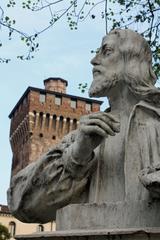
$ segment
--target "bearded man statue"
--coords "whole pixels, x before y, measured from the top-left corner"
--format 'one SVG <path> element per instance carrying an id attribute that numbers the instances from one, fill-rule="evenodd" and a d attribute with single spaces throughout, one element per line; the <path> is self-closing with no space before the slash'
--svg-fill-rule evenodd
<path id="1" fill-rule="evenodd" d="M 156 81 L 156 77 L 152 69 L 152 56 L 150 48 L 145 39 L 140 35 L 130 30 L 122 30 L 118 29 L 112 31 L 102 39 L 102 44 L 91 62 L 93 66 L 93 81 L 89 90 L 90 97 L 108 97 L 110 106 L 105 112 L 98 112 L 85 116 L 80 119 L 80 124 L 78 129 L 72 132 L 63 139 L 61 143 L 45 154 L 42 158 L 23 169 L 12 178 L 10 188 L 8 192 L 8 198 L 10 209 L 15 216 L 22 221 L 27 222 L 39 222 L 44 223 L 55 219 L 56 210 L 58 209 L 57 221 L 57 225 L 59 229 L 63 228 L 68 229 L 70 225 L 74 229 L 78 226 L 81 228 L 93 228 L 136 227 L 140 225 L 144 227 L 160 226 L 160 128 L 160 92 L 154 85 Z M 70 219 L 67 226 L 67 218 L 68 214 L 72 215 L 72 220 Z M 80 221 L 77 220 L 77 211 Z"/>

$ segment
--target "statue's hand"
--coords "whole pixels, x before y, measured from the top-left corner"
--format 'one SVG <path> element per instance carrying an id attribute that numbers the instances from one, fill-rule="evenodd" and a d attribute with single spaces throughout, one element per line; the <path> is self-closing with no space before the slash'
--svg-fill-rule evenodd
<path id="1" fill-rule="evenodd" d="M 148 188 L 147 189 L 150 193 L 152 197 L 156 199 L 160 199 L 160 164 L 158 164 L 155 166 L 150 167 L 150 166 L 140 171 L 139 176 L 139 178 L 144 187 Z"/>
<path id="2" fill-rule="evenodd" d="M 102 141 L 105 138 L 109 135 L 113 136 L 120 131 L 120 124 L 119 120 L 110 114 L 109 113 L 101 112 L 97 112 L 92 114 L 84 116 L 80 119 L 80 124 L 78 133 L 75 144 L 73 146 L 73 156 L 77 158 L 80 158 L 86 156 L 86 158 L 90 156 L 93 151 Z"/>
<path id="3" fill-rule="evenodd" d="M 85 134 L 90 135 L 94 134 L 102 137 L 106 137 L 109 135 L 113 136 L 118 132 L 120 131 L 120 124 L 119 120 L 112 115 L 108 113 L 102 112 L 97 112 L 92 114 L 84 116 L 80 119 L 80 130 Z"/>

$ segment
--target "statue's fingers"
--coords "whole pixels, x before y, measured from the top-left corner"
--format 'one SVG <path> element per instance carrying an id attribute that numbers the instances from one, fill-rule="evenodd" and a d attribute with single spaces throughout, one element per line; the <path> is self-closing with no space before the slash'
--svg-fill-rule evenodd
<path id="1" fill-rule="evenodd" d="M 88 135 L 92 134 L 96 134 L 102 137 L 106 137 L 109 135 L 105 132 L 107 131 L 105 131 L 98 126 L 94 125 L 93 126 L 87 125 L 82 126 L 80 127 L 81 131 L 82 131 L 86 134 Z"/>
<path id="2" fill-rule="evenodd" d="M 100 127 L 102 129 L 108 134 L 112 136 L 115 136 L 115 132 L 108 124 L 103 121 L 99 119 L 91 119 L 87 120 L 85 124 L 87 125 L 96 126 Z"/>
<path id="3" fill-rule="evenodd" d="M 119 131 L 120 133 L 120 123 L 115 122 L 111 121 L 109 121 L 107 122 L 110 127 L 111 127 L 113 131 L 118 133 Z"/>
<path id="4" fill-rule="evenodd" d="M 119 119 L 116 117 L 108 113 L 102 112 L 96 112 L 96 113 L 88 115 L 88 118 L 92 119 L 99 118 L 105 120 L 103 121 L 109 120 L 119 123 Z"/>
<path id="5" fill-rule="evenodd" d="M 110 126 L 111 129 L 115 132 L 119 132 L 120 130 L 120 122 L 113 121 L 112 119 L 107 117 L 106 119 L 106 116 L 102 115 L 96 115 L 98 116 L 93 116 L 88 119 L 92 119 L 94 121 L 98 120 L 98 119 L 106 124 Z"/>
<path id="6" fill-rule="evenodd" d="M 104 116 L 107 118 L 108 118 L 113 121 L 119 123 L 120 121 L 118 117 L 116 116 L 111 115 L 113 114 L 107 113 L 104 112 Z"/>

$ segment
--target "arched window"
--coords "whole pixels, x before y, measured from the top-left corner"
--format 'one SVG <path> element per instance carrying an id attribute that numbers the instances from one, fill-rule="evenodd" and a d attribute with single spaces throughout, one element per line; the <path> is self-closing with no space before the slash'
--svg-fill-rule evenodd
<path id="1" fill-rule="evenodd" d="M 70 129 L 70 118 L 67 118 L 66 123 L 66 133 L 69 133 Z"/>
<path id="2" fill-rule="evenodd" d="M 44 226 L 40 224 L 37 226 L 37 232 L 43 232 L 44 230 Z"/>
<path id="3" fill-rule="evenodd" d="M 49 128 L 50 115 L 48 112 L 46 115 L 46 128 Z"/>
<path id="4" fill-rule="evenodd" d="M 14 238 L 16 231 L 16 223 L 12 221 L 12 222 L 9 223 L 9 232 L 12 238 L 13 236 Z"/>
<path id="5" fill-rule="evenodd" d="M 56 122 L 57 116 L 55 115 L 53 115 L 53 129 L 55 132 L 56 128 Z"/>
<path id="6" fill-rule="evenodd" d="M 59 127 L 58 131 L 59 135 L 62 133 L 63 127 L 63 116 L 60 116 L 59 123 Z"/>
<path id="7" fill-rule="evenodd" d="M 35 127 L 36 121 L 36 111 L 33 111 L 34 116 L 33 119 L 34 123 L 34 127 Z"/>
<path id="8" fill-rule="evenodd" d="M 41 128 L 42 127 L 43 117 L 43 112 L 40 112 L 39 117 L 39 127 Z"/>
<path id="9" fill-rule="evenodd" d="M 73 123 L 72 130 L 75 130 L 77 127 L 77 119 L 73 119 Z"/>

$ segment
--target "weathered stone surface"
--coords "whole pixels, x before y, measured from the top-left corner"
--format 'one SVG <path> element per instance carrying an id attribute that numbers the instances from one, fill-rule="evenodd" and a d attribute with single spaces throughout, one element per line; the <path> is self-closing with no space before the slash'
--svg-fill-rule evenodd
<path id="1" fill-rule="evenodd" d="M 138 229 L 110 229 L 92 230 L 66 231 L 46 232 L 33 234 L 29 235 L 16 236 L 16 240 L 38 240 L 36 239 L 43 240 L 71 240 L 159 240 L 160 238 L 160 228 L 151 228 L 153 229 L 146 228 L 142 229 L 136 228 Z"/>
<path id="2" fill-rule="evenodd" d="M 131 201 L 129 202 L 105 203 L 99 204 L 93 203 L 95 204 L 71 204 L 57 211 L 56 226 L 56 230 L 71 230 L 86 229 L 84 230 L 91 229 L 93 230 L 98 229 L 106 229 L 104 228 L 111 229 L 137 228 L 140 226 L 143 228 L 147 227 L 151 228 L 152 227 L 160 227 L 160 202 L 149 203 L 145 201 L 137 201 L 133 202 Z"/>

